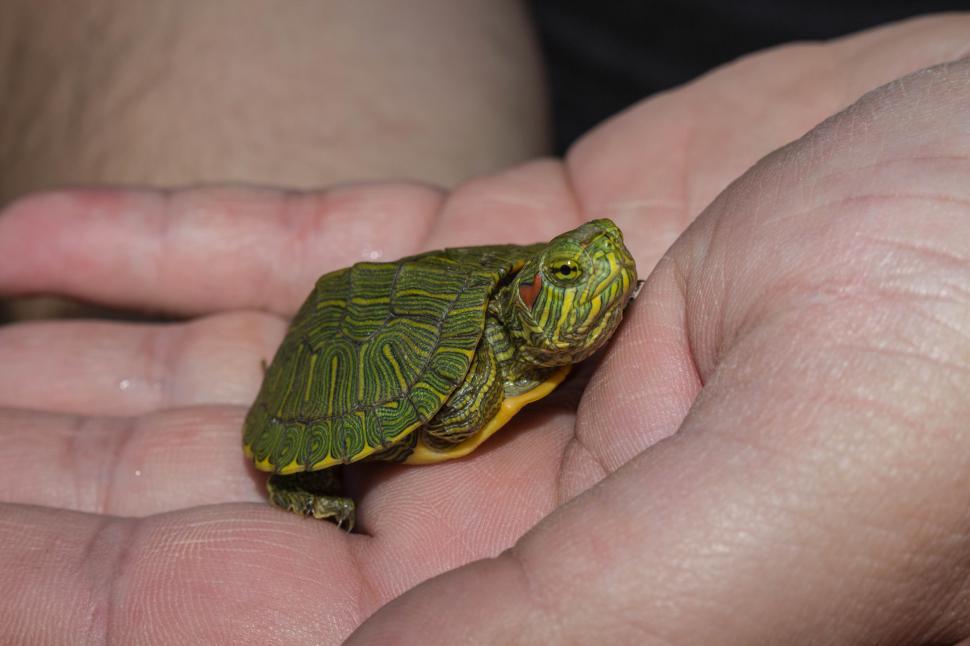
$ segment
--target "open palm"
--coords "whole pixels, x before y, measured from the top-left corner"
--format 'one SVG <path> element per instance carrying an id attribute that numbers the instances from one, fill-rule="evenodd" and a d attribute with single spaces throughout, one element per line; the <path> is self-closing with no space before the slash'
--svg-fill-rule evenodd
<path id="1" fill-rule="evenodd" d="M 713 314 L 697 304 L 704 293 L 678 293 L 676 271 L 663 263 L 594 370 L 584 369 L 553 396 L 527 409 L 473 456 L 431 467 L 361 465 L 352 476 L 361 535 L 278 511 L 265 504 L 262 479 L 241 456 L 241 421 L 290 318 L 319 274 L 366 259 L 387 259 L 445 246 L 546 240 L 595 216 L 615 219 L 645 276 L 696 215 L 751 164 L 884 82 L 956 55 L 968 22 L 942 19 L 910 23 L 827 45 L 782 49 L 740 62 L 673 93 L 653 99 L 610 121 L 578 144 L 565 162 L 539 161 L 470 183 L 449 195 L 414 184 L 347 186 L 307 195 L 248 189 L 199 189 L 175 193 L 87 190 L 40 195 L 13 205 L 0 218 L 0 289 L 5 294 L 49 292 L 188 319 L 165 324 L 66 321 L 16 324 L 0 329 L 0 501 L 0 567 L 7 583 L 0 592 L 0 640 L 93 643 L 337 643 L 386 603 L 435 575 L 507 550 L 544 517 L 525 550 L 556 549 L 556 558 L 591 558 L 583 572 L 621 566 L 595 558 L 612 537 L 636 536 L 637 513 L 614 507 L 617 488 L 593 487 L 679 428 L 720 358 L 704 354 L 723 341 L 683 334 L 685 308 L 728 328 L 730 306 Z M 378 642 L 392 630 L 454 630 L 447 639 L 459 639 L 475 618 L 456 623 L 452 607 L 438 616 L 427 586 L 370 627 Z M 442 600 L 490 620 L 478 594 L 498 603 L 504 590 L 489 571 L 466 575 Z M 679 247 L 684 258 L 696 249 L 733 207 L 722 203 Z M 691 486 L 657 467 L 674 491 Z"/>

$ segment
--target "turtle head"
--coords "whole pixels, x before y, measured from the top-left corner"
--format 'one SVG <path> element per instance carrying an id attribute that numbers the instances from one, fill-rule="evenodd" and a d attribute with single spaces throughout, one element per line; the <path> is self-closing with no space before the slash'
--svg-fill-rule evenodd
<path id="1" fill-rule="evenodd" d="M 625 245 L 619 228 L 610 220 L 602 219 L 589 222 L 552 240 L 543 250 L 525 264 L 512 282 L 508 315 L 509 328 L 521 362 L 537 367 L 548 367 L 575 363 L 587 357 L 605 344 L 617 327 L 637 281 L 635 262 Z"/>

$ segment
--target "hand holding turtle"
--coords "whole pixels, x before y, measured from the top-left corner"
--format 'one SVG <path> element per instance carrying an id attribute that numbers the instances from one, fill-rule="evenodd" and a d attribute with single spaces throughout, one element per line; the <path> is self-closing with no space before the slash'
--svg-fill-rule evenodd
<path id="1" fill-rule="evenodd" d="M 431 576 L 515 546 L 498 559 L 474 562 L 417 588 L 377 613 L 355 638 L 379 643 L 385 635 L 451 644 L 471 635 L 482 642 L 568 640 L 765 642 L 959 639 L 968 635 L 962 606 L 967 497 L 966 384 L 966 123 L 967 65 L 926 73 L 890 87 L 761 163 L 716 201 L 661 262 L 575 408 L 568 395 L 523 412 L 512 427 L 469 458 L 430 467 L 376 466 L 362 476 L 361 537 L 269 508 L 239 450 L 241 421 L 262 377 L 259 360 L 272 355 L 295 308 L 319 273 L 374 255 L 390 259 L 424 249 L 484 242 L 528 242 L 549 238 L 593 214 L 615 218 L 644 273 L 697 209 L 746 166 L 837 106 L 788 105 L 780 124 L 730 109 L 707 115 L 713 95 L 765 76 L 764 67 L 793 70 L 784 50 L 742 64 L 618 118 L 581 143 L 564 166 L 543 161 L 465 187 L 447 199 L 428 189 L 405 186 L 352 188 L 305 196 L 243 191 L 190 192 L 167 197 L 149 193 L 86 192 L 44 196 L 15 205 L 0 221 L 0 286 L 6 292 L 51 290 L 112 303 L 204 316 L 164 326 L 71 322 L 17 325 L 2 330 L 3 453 L 0 558 L 9 583 L 0 599 L 0 624 L 14 640 L 194 642 L 339 641 L 376 609 Z M 901 26 L 879 47 L 867 36 L 832 47 L 876 83 L 899 76 L 888 53 L 922 38 L 940 44 L 947 24 Z M 668 140 L 691 129 L 704 155 Z M 811 97 L 840 84 L 823 74 Z"/>
<path id="2" fill-rule="evenodd" d="M 432 251 L 385 263 L 363 262 L 321 276 L 292 321 L 244 423 L 243 449 L 258 469 L 269 472 L 268 491 L 271 503 L 298 514 L 331 520 L 351 530 L 355 523 L 355 503 L 342 485 L 339 473 L 344 465 L 367 461 L 428 465 L 465 457 L 482 445 L 526 405 L 545 397 L 560 385 L 572 367 L 605 346 L 620 323 L 637 285 L 635 262 L 623 242 L 622 232 L 608 219 L 586 222 L 546 243 L 530 245 L 485 245 Z"/>
<path id="3" fill-rule="evenodd" d="M 574 492 L 577 472 L 610 474 L 551 515 L 496 559 L 479 561 L 433 579 L 400 597 L 370 618 L 348 643 L 457 643 L 472 634 L 476 643 L 770 644 L 965 643 L 970 636 L 970 253 L 970 59 L 914 74 L 874 92 L 800 139 L 764 159 L 718 197 L 657 265 L 579 405 L 574 436 L 563 452 L 559 492 Z"/>

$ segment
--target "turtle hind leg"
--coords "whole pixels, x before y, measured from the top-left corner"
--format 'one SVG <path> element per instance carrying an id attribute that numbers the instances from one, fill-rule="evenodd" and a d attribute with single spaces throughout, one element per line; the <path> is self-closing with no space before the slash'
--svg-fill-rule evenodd
<path id="1" fill-rule="evenodd" d="M 341 495 L 340 479 L 333 468 L 310 472 L 303 472 L 290 475 L 272 474 L 267 481 L 267 489 L 270 501 L 276 506 L 301 515 L 329 520 L 351 532 L 355 523 L 355 503 L 351 498 Z"/>

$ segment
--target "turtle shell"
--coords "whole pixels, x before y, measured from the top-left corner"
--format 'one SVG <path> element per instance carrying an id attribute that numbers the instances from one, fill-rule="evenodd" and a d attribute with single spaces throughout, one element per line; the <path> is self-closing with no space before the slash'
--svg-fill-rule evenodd
<path id="1" fill-rule="evenodd" d="M 470 247 L 432 252 L 388 263 L 361 263 L 322 276 L 299 311 L 267 371 L 259 393 L 245 420 L 244 450 L 260 470 L 285 474 L 323 469 L 336 464 L 357 461 L 397 443 L 431 419 L 464 378 L 483 334 L 487 304 L 496 292 L 543 244 L 527 246 Z"/>

